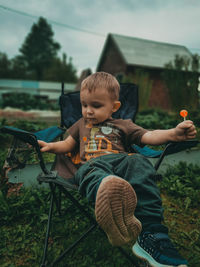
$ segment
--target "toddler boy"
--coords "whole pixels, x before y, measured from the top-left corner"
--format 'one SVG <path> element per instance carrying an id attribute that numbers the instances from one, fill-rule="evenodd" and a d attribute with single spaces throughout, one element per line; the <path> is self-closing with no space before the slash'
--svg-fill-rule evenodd
<path id="1" fill-rule="evenodd" d="M 80 152 L 81 166 L 75 174 L 75 181 L 79 187 L 80 192 L 90 200 L 95 201 L 95 213 L 97 222 L 106 233 L 111 244 L 117 246 L 121 246 L 131 242 L 135 243 L 132 249 L 136 255 L 145 259 L 153 266 L 187 266 L 187 261 L 182 258 L 173 246 L 168 236 L 168 231 L 166 227 L 161 224 L 163 218 L 162 204 L 159 191 L 154 181 L 155 171 L 153 167 L 149 161 L 140 155 L 129 153 L 129 148 L 131 144 L 143 145 L 147 144 L 152 145 L 158 145 L 163 144 L 169 141 L 181 141 L 196 137 L 196 131 L 192 121 L 184 121 L 172 129 L 166 130 L 157 130 L 149 131 L 135 124 L 131 120 L 113 119 L 111 115 L 120 108 L 119 93 L 120 86 L 114 76 L 104 72 L 98 72 L 91 75 L 84 80 L 81 85 L 80 97 L 82 108 L 82 118 L 76 122 L 73 126 L 68 129 L 69 136 L 65 140 L 52 143 L 47 143 L 42 141 L 38 141 L 42 152 L 64 153 L 71 152 L 78 146 Z"/>

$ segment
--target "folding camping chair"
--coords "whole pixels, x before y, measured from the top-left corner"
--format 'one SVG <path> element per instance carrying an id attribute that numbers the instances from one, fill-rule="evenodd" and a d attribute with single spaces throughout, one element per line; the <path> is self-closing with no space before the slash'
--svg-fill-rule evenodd
<path id="1" fill-rule="evenodd" d="M 50 171 L 47 168 L 45 163 L 37 141 L 39 139 L 48 142 L 52 141 L 59 136 L 63 136 L 64 132 L 81 117 L 80 92 L 74 92 L 66 94 L 64 92 L 64 87 L 62 84 L 62 92 L 59 101 L 61 113 L 61 127 L 54 126 L 44 130 L 35 133 L 31 133 L 17 128 L 5 126 L 0 129 L 2 133 L 10 134 L 14 136 L 13 146 L 10 151 L 7 157 L 7 161 L 18 161 L 15 157 L 15 152 L 16 140 L 20 140 L 33 146 L 35 149 L 38 156 L 40 166 L 42 172 L 38 175 L 37 179 L 39 183 L 45 183 L 49 184 L 51 194 L 46 234 L 44 245 L 44 249 L 42 258 L 41 267 L 48 266 L 57 266 L 58 263 L 98 226 L 96 221 L 80 202 L 73 196 L 72 190 L 77 191 L 77 187 L 72 178 L 63 177 L 63 169 L 59 167 L 63 164 L 64 168 L 72 169 L 76 167 L 68 157 L 61 155 L 57 155 L 54 163 Z M 56 195 L 56 190 L 57 188 L 88 218 L 91 223 L 87 230 L 56 259 L 50 265 L 47 260 L 48 244 L 49 236 L 54 203 L 59 211 L 60 211 L 61 194 Z M 134 121 L 138 110 L 138 87 L 133 84 L 121 84 L 120 96 L 120 100 L 122 104 L 120 109 L 112 116 L 116 118 L 131 119 Z M 155 169 L 158 169 L 165 155 L 178 152 L 185 149 L 190 148 L 197 145 L 198 141 L 188 141 L 177 143 L 169 143 L 163 151 L 155 151 L 147 147 L 141 148 L 134 145 L 132 147 L 133 151 L 140 153 L 148 157 L 159 158 L 155 165 Z M 124 256 L 134 264 L 134 265 L 139 266 L 138 261 L 133 255 L 129 255 L 124 249 L 118 248 Z M 24 160 L 23 164 L 18 162 L 18 167 L 23 168 L 26 164 Z"/>

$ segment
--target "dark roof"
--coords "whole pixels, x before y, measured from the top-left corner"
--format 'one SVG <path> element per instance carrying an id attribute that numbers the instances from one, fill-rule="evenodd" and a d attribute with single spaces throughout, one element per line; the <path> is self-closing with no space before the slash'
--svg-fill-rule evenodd
<path id="1" fill-rule="evenodd" d="M 190 52 L 185 46 L 179 45 L 160 42 L 143 39 L 132 37 L 124 36 L 116 34 L 109 34 L 105 43 L 104 48 L 101 55 L 98 66 L 101 64 L 101 61 L 104 54 L 106 51 L 109 38 L 114 42 L 127 65 L 133 65 L 150 67 L 159 68 L 163 68 L 165 64 L 171 62 L 169 61 L 174 61 L 176 55 L 191 57 L 192 54 Z"/>

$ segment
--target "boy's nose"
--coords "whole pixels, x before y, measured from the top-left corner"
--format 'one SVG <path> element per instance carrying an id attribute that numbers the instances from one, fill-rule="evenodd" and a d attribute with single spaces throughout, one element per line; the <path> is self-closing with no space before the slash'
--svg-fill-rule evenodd
<path id="1" fill-rule="evenodd" d="M 93 111 L 91 107 L 87 107 L 87 114 L 93 114 Z"/>

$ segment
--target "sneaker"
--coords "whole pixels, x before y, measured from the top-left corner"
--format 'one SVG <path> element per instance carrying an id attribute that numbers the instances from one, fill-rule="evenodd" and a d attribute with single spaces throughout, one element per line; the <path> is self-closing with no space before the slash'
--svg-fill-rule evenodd
<path id="1" fill-rule="evenodd" d="M 171 242 L 168 236 L 167 232 L 161 232 L 157 233 L 148 231 L 142 231 L 142 232 L 138 238 L 137 242 L 133 245 L 132 250 L 133 252 L 136 256 L 145 260 L 151 265 L 149 266 L 158 267 L 171 267 L 176 266 L 183 267 L 187 267 L 188 262 L 181 257 Z M 164 226 L 163 227 L 166 229 Z"/>
<path id="2" fill-rule="evenodd" d="M 97 222 L 107 235 L 110 242 L 113 246 L 121 246 L 125 244 L 130 243 L 131 241 L 135 242 L 137 238 L 141 231 L 141 224 L 139 220 L 134 216 L 134 212 L 137 202 L 136 194 L 131 185 L 126 181 L 118 177 L 108 176 L 102 180 L 98 189 L 97 194 L 95 206 L 95 214 Z"/>

